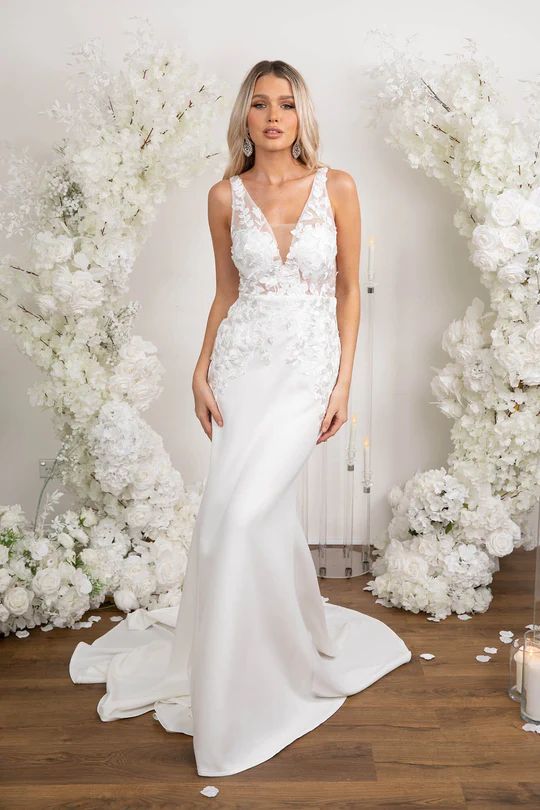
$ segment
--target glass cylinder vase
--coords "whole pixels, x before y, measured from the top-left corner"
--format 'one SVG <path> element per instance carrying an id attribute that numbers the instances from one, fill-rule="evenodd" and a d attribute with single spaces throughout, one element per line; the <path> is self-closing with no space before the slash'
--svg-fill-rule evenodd
<path id="1" fill-rule="evenodd" d="M 529 629 L 524 633 L 523 641 L 522 687 L 521 692 L 521 717 L 528 722 L 540 723 L 540 635 L 537 629 Z"/>
<path id="2" fill-rule="evenodd" d="M 523 638 L 515 637 L 510 645 L 509 666 L 509 676 L 508 693 L 511 699 L 521 702 L 522 681 L 523 645 Z"/>

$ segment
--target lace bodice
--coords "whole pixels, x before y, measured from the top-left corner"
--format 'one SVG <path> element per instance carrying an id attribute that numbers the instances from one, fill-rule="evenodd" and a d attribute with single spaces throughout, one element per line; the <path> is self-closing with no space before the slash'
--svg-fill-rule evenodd
<path id="1" fill-rule="evenodd" d="M 321 296 L 335 295 L 336 269 L 336 228 L 326 185 L 327 166 L 316 169 L 308 199 L 296 224 L 290 231 L 291 239 L 286 257 L 283 261 L 276 235 L 260 208 L 250 196 L 240 176 L 235 174 L 230 180 L 232 191 L 231 244 L 231 255 L 240 277 L 239 294 L 272 292 L 286 295 L 295 294 L 307 294 Z M 282 229 L 288 226 L 276 226 Z"/>
<path id="2" fill-rule="evenodd" d="M 286 363 L 306 376 L 319 409 L 321 421 L 339 369 L 341 348 L 336 316 L 336 277 L 337 231 L 326 185 L 327 167 L 319 167 L 315 173 L 308 199 L 297 222 L 287 234 L 287 225 L 278 225 L 279 241 L 262 211 L 250 196 L 239 175 L 232 176 L 231 256 L 239 273 L 239 295 L 218 327 L 208 371 L 208 381 L 219 403 L 231 383 L 246 373 L 252 364 L 270 364 L 280 352 L 279 346 L 286 342 Z M 280 251 L 287 249 L 284 261 Z"/>

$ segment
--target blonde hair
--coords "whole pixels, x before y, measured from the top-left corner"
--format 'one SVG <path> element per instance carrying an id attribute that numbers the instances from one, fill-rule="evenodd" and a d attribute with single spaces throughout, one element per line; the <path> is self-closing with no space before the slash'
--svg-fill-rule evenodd
<path id="1" fill-rule="evenodd" d="M 270 74 L 287 79 L 290 83 L 298 117 L 298 129 L 297 140 L 301 148 L 297 161 L 313 171 L 323 165 L 318 159 L 319 139 L 319 131 L 309 90 L 301 74 L 289 64 L 280 60 L 262 60 L 252 67 L 243 80 L 232 110 L 227 135 L 230 159 L 224 174 L 223 179 L 242 173 L 253 166 L 255 161 L 255 146 L 251 155 L 247 157 L 243 151 L 244 138 L 248 138 L 247 117 L 250 108 L 256 82 L 259 77 Z"/>

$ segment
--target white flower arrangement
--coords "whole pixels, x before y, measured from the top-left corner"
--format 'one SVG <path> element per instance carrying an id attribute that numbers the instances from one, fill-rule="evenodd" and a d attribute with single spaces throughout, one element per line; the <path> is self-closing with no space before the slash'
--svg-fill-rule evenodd
<path id="1" fill-rule="evenodd" d="M 476 297 L 461 320 L 452 323 L 443 336 L 443 346 L 451 360 L 431 382 L 439 409 L 453 421 L 451 436 L 454 447 L 446 468 L 416 474 L 401 488 L 395 487 L 389 495 L 394 517 L 385 535 L 378 541 L 370 588 L 386 604 L 429 613 L 438 620 L 452 613 L 485 612 L 491 600 L 492 572 L 498 570 L 498 559 L 520 545 L 530 549 L 534 543 L 527 526 L 527 516 L 540 496 L 540 306 L 538 291 L 540 260 L 540 184 L 538 158 L 540 135 L 540 85 L 531 83 L 527 118 L 507 120 L 499 109 L 493 63 L 478 58 L 474 42 L 445 67 L 432 66 L 398 49 L 388 35 L 377 32 L 388 53 L 370 74 L 384 83 L 374 106 L 373 125 L 389 110 L 388 143 L 404 151 L 412 168 L 421 168 L 457 194 L 461 204 L 453 219 L 460 233 L 469 240 L 471 262 L 480 270 L 480 279 L 489 291 L 491 309 L 484 314 L 484 303 Z"/>
<path id="2" fill-rule="evenodd" d="M 209 142 L 211 129 L 225 97 L 214 78 L 207 78 L 180 50 L 157 42 L 148 24 L 137 30 L 134 49 L 124 57 L 124 69 L 115 75 L 108 71 L 95 41 L 77 51 L 76 105 L 63 108 L 57 102 L 46 112 L 65 126 L 66 134 L 54 160 L 42 167 L 34 165 L 26 153 L 9 155 L 0 214 L 0 229 L 9 237 L 18 233 L 29 237 L 30 255 L 24 263 L 9 256 L 0 260 L 0 325 L 12 334 L 18 346 L 45 374 L 29 391 L 30 403 L 49 410 L 62 446 L 57 457 L 58 476 L 79 505 L 53 518 L 46 530 L 44 517 L 60 499 L 60 491 L 53 493 L 35 526 L 31 526 L 19 506 L 0 506 L 0 631 L 5 635 L 43 624 L 74 627 L 82 614 L 112 596 L 119 610 L 175 605 L 179 602 L 191 536 L 205 481 L 188 488 L 172 465 L 161 438 L 140 415 L 161 392 L 162 365 L 152 344 L 131 332 L 138 305 L 123 299 L 133 266 L 170 184 L 184 186 L 207 168 L 209 156 L 220 153 Z"/>

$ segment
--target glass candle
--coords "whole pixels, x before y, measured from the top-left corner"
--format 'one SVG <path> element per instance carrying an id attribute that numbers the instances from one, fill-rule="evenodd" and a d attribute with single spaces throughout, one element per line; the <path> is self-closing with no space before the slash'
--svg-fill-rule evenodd
<path id="1" fill-rule="evenodd" d="M 508 694 L 514 700 L 519 702 L 521 701 L 523 662 L 523 639 L 515 637 L 510 645 L 509 668 L 509 679 Z"/>
<path id="2" fill-rule="evenodd" d="M 522 683 L 521 696 L 521 716 L 525 721 L 536 723 L 540 722 L 540 633 L 536 630 L 530 629 L 525 632 L 523 639 Z"/>

